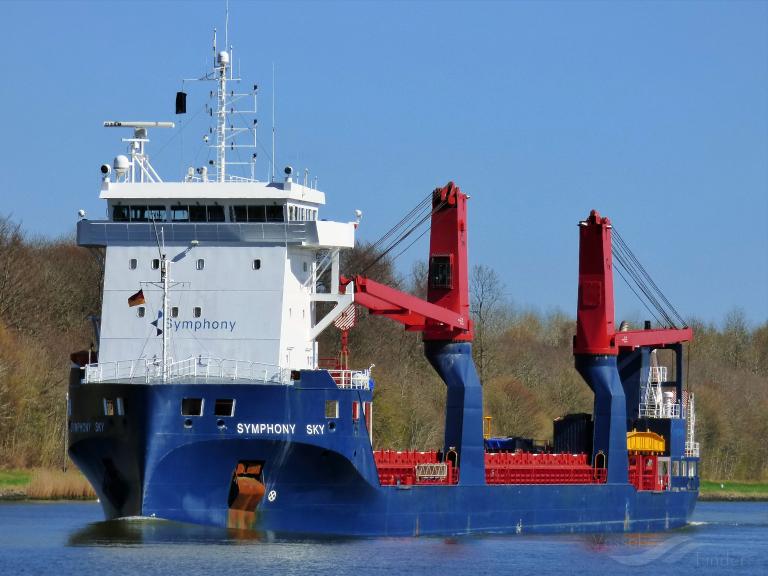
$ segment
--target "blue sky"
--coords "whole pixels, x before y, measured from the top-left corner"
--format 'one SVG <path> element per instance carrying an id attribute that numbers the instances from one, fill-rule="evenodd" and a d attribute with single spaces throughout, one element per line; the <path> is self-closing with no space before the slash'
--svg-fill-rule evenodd
<path id="1" fill-rule="evenodd" d="M 356 207 L 365 212 L 360 238 L 374 241 L 432 188 L 453 179 L 470 195 L 470 261 L 495 268 L 516 306 L 575 313 L 577 264 L 577 222 L 595 207 L 610 218 L 682 315 L 720 323 L 732 309 L 741 308 L 752 323 L 768 321 L 768 2 L 653 3 L 395 2 L 241 2 L 231 1 L 230 39 L 244 78 L 260 84 L 261 126 L 269 127 L 272 63 L 277 69 L 278 163 L 316 174 L 329 202 L 322 217 L 348 220 Z M 117 132 L 100 128 L 106 119 L 174 120 L 173 99 L 181 81 L 204 71 L 213 25 L 223 29 L 224 2 L 4 2 L 0 4 L 7 58 L 0 96 L 4 133 L 0 145 L 0 212 L 11 215 L 31 233 L 49 236 L 71 234 L 79 207 L 94 217 L 104 213 L 98 197 L 98 167 L 123 150 Z M 191 125 L 179 135 L 155 130 L 149 152 L 164 179 L 177 179 L 196 158 L 200 164 L 202 132 Z M 617 317 L 644 318 L 642 306 L 617 280 Z M 426 244 L 417 244 L 397 262 L 404 275 L 426 252 Z M 190 111 L 205 102 L 201 92 L 190 94 Z"/>

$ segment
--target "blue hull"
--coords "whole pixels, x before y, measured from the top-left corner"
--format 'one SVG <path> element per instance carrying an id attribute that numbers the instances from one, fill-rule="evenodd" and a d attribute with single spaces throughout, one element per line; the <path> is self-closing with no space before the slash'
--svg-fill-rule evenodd
<path id="1" fill-rule="evenodd" d="M 151 516 L 192 523 L 243 528 L 278 533 L 369 536 L 444 535 L 479 533 L 586 532 L 656 531 L 684 526 L 693 512 L 698 492 L 694 489 L 641 493 L 628 483 L 581 485 L 490 485 L 460 476 L 459 485 L 411 486 L 380 486 L 364 419 L 352 419 L 352 402 L 371 401 L 371 391 L 339 389 L 325 372 L 315 372 L 290 385 L 218 384 L 75 384 L 71 386 L 70 455 L 97 490 L 107 518 L 127 516 Z M 253 513 L 230 509 L 233 472 L 240 461 L 263 461 L 263 481 L 266 493 Z M 203 398 L 203 416 L 183 416 L 180 409 L 182 398 Z M 212 414 L 216 399 L 235 399 L 235 414 L 228 418 Z M 104 414 L 104 399 L 119 399 L 122 413 Z M 338 418 L 326 418 L 325 408 L 327 401 L 338 401 Z"/>

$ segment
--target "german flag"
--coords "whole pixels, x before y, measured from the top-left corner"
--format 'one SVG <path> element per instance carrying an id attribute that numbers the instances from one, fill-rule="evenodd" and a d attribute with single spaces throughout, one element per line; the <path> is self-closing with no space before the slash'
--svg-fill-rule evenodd
<path id="1" fill-rule="evenodd" d="M 128 303 L 129 307 L 137 306 L 140 305 L 145 304 L 145 298 L 143 293 L 143 289 L 140 289 L 139 291 L 128 298 Z"/>

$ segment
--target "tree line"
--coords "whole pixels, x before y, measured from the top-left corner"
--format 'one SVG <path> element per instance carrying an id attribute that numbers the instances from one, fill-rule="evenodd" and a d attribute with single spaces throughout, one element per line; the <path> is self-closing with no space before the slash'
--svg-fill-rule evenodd
<path id="1" fill-rule="evenodd" d="M 0 218 L 0 467 L 57 467 L 65 464 L 66 396 L 70 364 L 69 353 L 95 345 L 91 316 L 100 314 L 103 267 L 103 251 L 77 247 L 71 237 L 48 239 L 30 237 L 9 218 Z M 553 419 L 567 413 L 592 411 L 592 393 L 573 367 L 571 347 L 576 320 L 563 312 L 541 314 L 517 305 L 504 296 L 504 286 L 492 268 L 477 266 L 471 270 L 471 310 L 475 327 L 474 358 L 484 389 L 485 414 L 491 416 L 493 434 L 524 436 L 546 441 L 551 439 Z M 768 367 L 768 322 L 752 328 L 744 314 L 735 310 L 719 325 L 692 320 L 695 337 L 688 347 L 688 387 L 696 394 L 698 439 L 701 443 L 703 477 L 720 480 L 768 480 Z M 446 388 L 424 358 L 420 334 L 404 331 L 399 324 L 360 311 L 357 325 L 350 332 L 350 367 L 367 367 L 375 363 L 374 447 L 402 449 L 437 449 L 442 442 Z M 398 274 L 390 260 L 382 258 L 367 270 L 367 276 L 423 297 L 426 292 L 426 264 L 417 264 L 409 274 Z M 345 254 L 341 269 L 349 274 L 367 267 L 380 256 L 363 244 Z M 335 356 L 340 346 L 340 333 L 332 327 L 320 337 L 321 356 Z"/>

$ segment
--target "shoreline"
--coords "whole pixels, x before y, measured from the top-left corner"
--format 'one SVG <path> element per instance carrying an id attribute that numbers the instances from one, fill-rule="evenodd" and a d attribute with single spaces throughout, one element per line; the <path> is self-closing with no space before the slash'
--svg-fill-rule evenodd
<path id="1" fill-rule="evenodd" d="M 768 502 L 768 493 L 741 493 L 721 491 L 700 492 L 697 500 L 704 502 Z M 64 496 L 59 497 L 55 496 L 45 497 L 30 497 L 25 488 L 17 489 L 0 489 L 0 502 L 18 502 L 27 501 L 31 502 L 50 501 L 91 502 L 99 500 L 94 497 L 75 498 Z"/>

